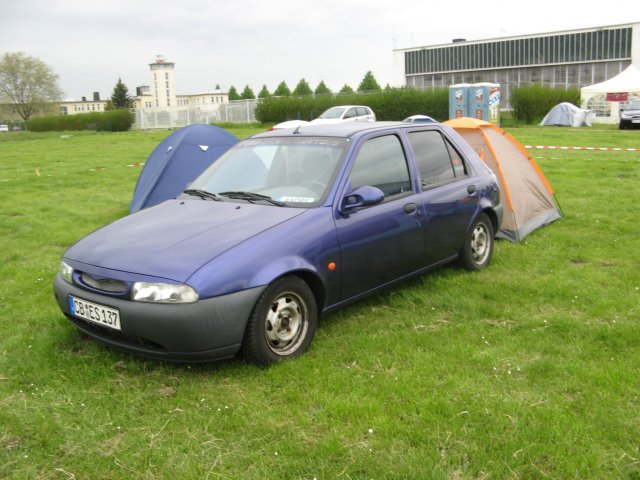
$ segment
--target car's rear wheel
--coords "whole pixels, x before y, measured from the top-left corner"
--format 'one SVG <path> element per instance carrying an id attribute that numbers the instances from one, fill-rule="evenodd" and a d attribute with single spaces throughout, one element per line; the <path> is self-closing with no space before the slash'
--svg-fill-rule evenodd
<path id="1" fill-rule="evenodd" d="M 459 256 L 459 264 L 463 267 L 469 270 L 479 270 L 485 268 L 490 262 L 492 257 L 494 245 L 494 233 L 493 224 L 486 214 L 481 214 L 474 223 L 468 234 Z"/>
<path id="2" fill-rule="evenodd" d="M 317 308 L 314 296 L 308 285 L 298 277 L 290 276 L 277 280 L 267 287 L 257 302 L 247 324 L 242 349 L 244 358 L 250 362 L 265 366 L 281 360 L 296 357 L 303 353 L 311 342 L 317 326 Z"/>

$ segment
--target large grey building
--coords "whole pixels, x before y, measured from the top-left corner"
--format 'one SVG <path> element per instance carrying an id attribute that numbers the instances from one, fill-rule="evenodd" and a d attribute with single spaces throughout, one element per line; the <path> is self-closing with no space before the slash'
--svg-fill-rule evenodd
<path id="1" fill-rule="evenodd" d="M 491 82 L 501 84 L 503 107 L 507 105 L 513 88 L 522 85 L 538 83 L 555 87 L 581 87 L 605 81 L 620 73 L 631 63 L 640 67 L 640 22 L 575 30 L 473 41 L 457 39 L 448 44 L 399 49 L 394 50 L 394 83 L 399 84 L 422 89 L 464 83 Z"/>

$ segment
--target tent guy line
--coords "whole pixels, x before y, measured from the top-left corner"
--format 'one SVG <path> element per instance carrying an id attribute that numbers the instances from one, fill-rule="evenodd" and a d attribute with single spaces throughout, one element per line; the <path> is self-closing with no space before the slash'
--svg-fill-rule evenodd
<path id="1" fill-rule="evenodd" d="M 640 148 L 630 148 L 608 147 L 585 147 L 551 146 L 529 145 L 524 145 L 524 149 L 539 149 L 562 150 L 578 150 L 601 151 L 635 151 L 640 152 Z M 126 167 L 143 167 L 146 162 L 139 163 L 127 164 Z M 22 176 L 18 178 L 10 178 L 0 179 L 1 182 L 5 182 L 18 180 L 22 180 Z M 86 170 L 90 172 L 95 172 L 103 170 L 110 167 L 101 167 Z M 46 177 L 59 176 L 61 174 L 47 174 Z M 67 173 L 62 174 L 67 176 Z M 37 174 L 36 174 L 38 176 L 42 176 Z"/>

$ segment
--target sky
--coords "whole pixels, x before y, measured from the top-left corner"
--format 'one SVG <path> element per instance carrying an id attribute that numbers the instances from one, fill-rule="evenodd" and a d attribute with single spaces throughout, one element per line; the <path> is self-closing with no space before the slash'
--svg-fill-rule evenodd
<path id="1" fill-rule="evenodd" d="M 322 81 L 335 92 L 346 84 L 356 89 L 367 71 L 371 71 L 380 85 L 396 86 L 392 51 L 398 49 L 448 43 L 455 38 L 475 40 L 640 22 L 640 8 L 636 0 L 611 0 L 591 5 L 583 0 L 538 0 L 527 2 L 508 0 L 457 0 L 453 1 L 403 0 L 380 2 L 372 0 L 106 0 L 0 0 L 0 53 L 21 52 L 40 59 L 57 74 L 66 100 L 92 99 L 93 92 L 99 92 L 102 99 L 109 98 L 119 78 L 133 95 L 137 86 L 151 84 L 150 65 L 159 54 L 175 64 L 175 76 L 178 95 L 212 92 L 218 84 L 225 92 L 233 85 L 240 93 L 247 84 L 257 94 L 264 84 L 271 93 L 284 80 L 292 91 L 303 77 L 313 89 Z"/>

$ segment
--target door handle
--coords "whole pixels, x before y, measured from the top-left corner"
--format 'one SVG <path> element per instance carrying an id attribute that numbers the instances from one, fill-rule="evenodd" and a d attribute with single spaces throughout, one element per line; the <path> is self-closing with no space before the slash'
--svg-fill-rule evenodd
<path id="1" fill-rule="evenodd" d="M 416 212 L 417 208 L 417 205 L 414 203 L 404 204 L 403 209 L 404 213 L 408 214 L 412 214 Z"/>

